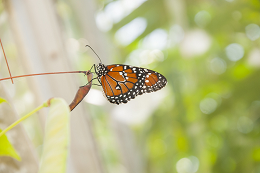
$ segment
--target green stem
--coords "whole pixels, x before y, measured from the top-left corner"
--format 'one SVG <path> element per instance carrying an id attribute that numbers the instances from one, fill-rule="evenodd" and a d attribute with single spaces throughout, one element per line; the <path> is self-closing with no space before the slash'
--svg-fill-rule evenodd
<path id="1" fill-rule="evenodd" d="M 38 111 L 44 107 L 48 107 L 48 103 L 46 102 L 44 103 L 43 104 L 32 111 L 19 119 L 15 122 L 9 126 L 4 130 L 0 133 L 0 137 L 6 133 L 6 132 L 10 130 L 22 121 L 29 117 L 30 116 Z"/>

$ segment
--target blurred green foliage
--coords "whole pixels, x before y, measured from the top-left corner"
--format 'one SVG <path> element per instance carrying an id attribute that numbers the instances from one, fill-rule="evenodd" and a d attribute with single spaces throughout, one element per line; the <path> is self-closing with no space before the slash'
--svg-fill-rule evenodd
<path id="1" fill-rule="evenodd" d="M 140 48 L 141 42 L 153 31 L 158 28 L 163 29 L 170 35 L 171 29 L 174 25 L 179 25 L 183 30 L 185 34 L 197 30 L 206 34 L 211 39 L 209 47 L 205 52 L 186 57 L 182 50 L 182 41 L 173 46 L 169 44 L 163 51 L 166 58 L 163 62 L 156 62 L 156 70 L 165 75 L 168 80 L 169 93 L 153 116 L 138 130 L 137 134 L 143 147 L 146 163 L 146 172 L 153 173 L 166 173 L 177 172 L 177 164 L 180 159 L 195 156 L 199 161 L 199 167 L 198 172 L 260 172 L 260 121 L 259 117 L 260 105 L 260 83 L 259 56 L 257 56 L 258 61 L 250 64 L 250 58 L 253 50 L 259 50 L 259 39 L 250 40 L 245 31 L 246 26 L 253 23 L 259 26 L 260 4 L 258 0 L 249 1 L 245 0 L 224 1 L 188 0 L 184 1 L 176 0 L 172 1 L 162 0 L 148 0 L 117 23 L 116 22 L 108 33 L 113 37 L 119 29 L 137 17 L 146 18 L 147 24 L 146 30 L 127 46 L 123 46 L 114 41 L 119 48 L 121 57 L 126 57 L 133 51 Z M 244 51 L 243 57 L 239 60 L 235 61 L 230 60 L 225 49 L 232 43 L 236 43 L 242 46 Z M 204 10 L 208 16 L 202 16 L 201 23 L 195 21 L 195 15 Z M 214 58 L 218 58 L 224 66 L 222 71 L 219 71 L 220 65 L 214 64 Z M 178 7 L 183 7 L 180 16 L 172 16 Z M 176 18 L 180 18 L 183 22 L 179 24 Z M 170 5 L 176 5 L 176 8 Z M 232 54 L 236 54 L 235 50 Z"/>

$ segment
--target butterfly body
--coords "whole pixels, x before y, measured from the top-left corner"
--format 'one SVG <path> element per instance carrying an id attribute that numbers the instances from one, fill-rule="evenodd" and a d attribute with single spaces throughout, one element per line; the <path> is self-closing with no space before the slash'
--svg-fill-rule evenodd
<path id="1" fill-rule="evenodd" d="M 119 64 L 107 65 L 100 63 L 95 67 L 95 69 L 99 83 L 102 85 L 104 93 L 110 102 L 116 104 L 126 103 L 130 100 L 135 98 L 137 95 L 141 95 L 144 93 L 148 93 L 153 92 L 159 90 L 164 87 L 168 83 L 165 77 L 159 73 L 145 68 L 136 67 L 132 66 Z"/>

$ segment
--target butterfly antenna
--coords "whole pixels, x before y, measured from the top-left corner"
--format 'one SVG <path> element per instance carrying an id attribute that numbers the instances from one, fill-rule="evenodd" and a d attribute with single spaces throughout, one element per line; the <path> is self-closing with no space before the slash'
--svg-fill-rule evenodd
<path id="1" fill-rule="evenodd" d="M 98 55 L 91 46 L 87 45 L 85 46 L 88 47 L 96 54 L 96 55 L 100 61 L 102 64 L 102 62 L 99 56 Z"/>

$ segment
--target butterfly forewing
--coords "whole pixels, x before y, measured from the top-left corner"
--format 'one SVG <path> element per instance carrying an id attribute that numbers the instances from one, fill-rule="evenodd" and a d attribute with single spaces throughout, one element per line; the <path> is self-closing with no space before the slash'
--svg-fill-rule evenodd
<path id="1" fill-rule="evenodd" d="M 126 65 L 117 64 L 105 66 L 102 64 L 98 64 L 102 66 L 101 70 L 97 72 L 99 81 L 103 88 L 104 93 L 109 101 L 112 103 L 118 104 L 123 103 L 127 103 L 131 99 L 135 98 L 136 96 L 144 93 L 148 93 L 156 91 L 164 87 L 167 82 L 166 78 L 162 75 L 154 71 L 147 69 L 138 67 L 134 67 Z"/>

